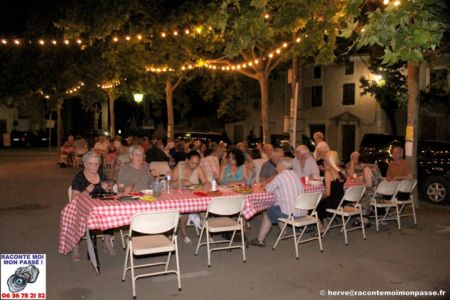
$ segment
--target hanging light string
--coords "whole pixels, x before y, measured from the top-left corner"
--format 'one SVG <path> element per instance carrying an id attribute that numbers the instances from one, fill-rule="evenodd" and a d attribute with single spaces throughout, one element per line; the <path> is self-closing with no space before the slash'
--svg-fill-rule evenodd
<path id="1" fill-rule="evenodd" d="M 182 28 L 181 27 L 170 30 L 162 30 L 159 34 L 146 36 L 142 34 L 128 35 L 115 35 L 110 38 L 110 41 L 114 43 L 125 42 L 140 42 L 146 39 L 155 39 L 155 37 L 160 39 L 188 37 L 192 38 L 212 32 L 213 28 L 211 26 L 199 25 L 194 25 Z M 52 45 L 50 46 L 65 45 L 67 46 L 74 45 L 82 46 L 84 43 L 81 38 L 70 39 L 64 38 L 45 38 L 33 39 L 0 37 L 0 45 L 5 46 L 37 45 L 41 46 Z"/>
<path id="2" fill-rule="evenodd" d="M 84 82 L 80 81 L 77 86 L 74 87 L 70 89 L 65 92 L 67 94 L 73 94 L 77 92 L 84 86 Z"/>
<path id="3" fill-rule="evenodd" d="M 107 89 L 111 89 L 119 85 L 120 85 L 120 81 L 118 80 L 113 80 L 99 84 L 97 84 L 97 88 L 98 87 L 105 90 Z"/>
<path id="4" fill-rule="evenodd" d="M 299 37 L 297 37 L 294 42 L 284 42 L 278 47 L 269 52 L 267 55 L 259 57 L 255 59 L 250 60 L 239 63 L 228 63 L 220 62 L 224 59 L 200 59 L 195 63 L 187 63 L 181 66 L 178 70 L 183 71 L 188 71 L 193 69 L 202 67 L 213 70 L 228 71 L 236 71 L 257 66 L 262 61 L 273 58 L 280 55 L 288 49 L 291 45 L 300 43 L 302 39 Z M 156 66 L 152 65 L 150 66 L 146 66 L 146 71 L 156 73 L 173 72 L 176 68 L 165 65 L 163 66 Z"/>

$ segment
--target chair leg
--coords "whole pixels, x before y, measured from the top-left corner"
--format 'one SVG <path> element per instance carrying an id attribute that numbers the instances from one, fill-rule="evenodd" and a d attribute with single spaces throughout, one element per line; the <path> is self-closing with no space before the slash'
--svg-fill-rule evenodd
<path id="1" fill-rule="evenodd" d="M 401 223 L 399 209 L 397 204 L 396 206 L 396 211 L 398 226 L 398 230 L 401 230 Z"/>
<path id="2" fill-rule="evenodd" d="M 127 248 L 126 247 L 125 241 L 124 234 L 122 229 L 120 229 L 121 242 L 122 242 L 123 249 Z"/>
<path id="3" fill-rule="evenodd" d="M 294 229 L 296 229 L 294 224 L 292 224 L 292 228 L 294 241 L 295 253 L 296 253 L 296 257 L 297 261 L 299 258 L 298 243 L 296 242 L 300 240 L 297 240 L 296 230 Z M 306 226 L 304 226 L 303 231 L 306 229 Z"/>
<path id="4" fill-rule="evenodd" d="M 202 238 L 204 233 L 204 228 L 205 230 L 204 225 L 201 230 L 200 235 L 198 239 L 197 247 L 196 248 L 195 255 L 198 255 L 199 247 L 200 247 Z"/>
<path id="5" fill-rule="evenodd" d="M 413 216 L 414 224 L 417 225 L 416 213 L 415 210 L 414 200 L 412 197 L 412 202 L 411 204 L 413 212 Z"/>
<path id="6" fill-rule="evenodd" d="M 345 244 L 348 245 L 347 232 L 346 228 L 346 224 L 344 215 L 341 215 L 343 230 L 344 232 Z"/>
<path id="7" fill-rule="evenodd" d="M 320 247 L 320 251 L 323 252 L 322 242 L 322 238 L 320 234 L 318 234 L 319 245 Z M 317 230 L 319 230 L 319 221 L 317 221 L 316 226 L 317 226 Z"/>
<path id="8" fill-rule="evenodd" d="M 333 216 L 330 222 L 328 223 L 326 228 L 322 235 L 322 237 L 324 237 L 328 231 L 336 216 L 336 214 L 333 214 Z M 319 231 L 319 228 L 316 229 Z"/>
<path id="9" fill-rule="evenodd" d="M 168 268 L 170 261 L 172 252 L 170 252 L 169 251 L 168 256 L 165 266 L 165 272 L 166 270 L 167 272 Z"/>
<path id="10" fill-rule="evenodd" d="M 379 230 L 379 223 L 378 219 L 377 206 L 374 206 L 375 216 L 376 231 L 378 234 Z"/>
<path id="11" fill-rule="evenodd" d="M 233 233 L 229 242 L 228 247 L 231 247 L 232 245 L 232 243 L 236 234 L 236 231 L 233 231 Z M 243 234 L 241 240 L 244 240 L 244 237 Z M 231 249 L 228 250 L 231 251 Z"/>
<path id="12" fill-rule="evenodd" d="M 181 282 L 180 275 L 181 277 L 179 263 L 178 248 L 177 237 L 175 237 L 175 256 L 176 261 L 177 275 L 178 286 L 178 290 L 181 291 Z"/>
<path id="13" fill-rule="evenodd" d="M 208 267 L 211 267 L 211 255 L 209 239 L 210 238 L 209 233 L 208 227 L 206 230 L 206 241 L 208 256 Z"/>
<path id="14" fill-rule="evenodd" d="M 131 271 L 132 285 L 133 298 L 135 299 L 136 297 L 136 280 L 134 272 L 134 265 L 133 258 L 132 249 L 133 248 L 129 247 L 130 255 L 129 253 Z"/>
<path id="15" fill-rule="evenodd" d="M 361 227 L 363 235 L 363 239 L 366 240 L 365 227 L 363 219 L 362 211 L 361 209 L 360 213 Z"/>
<path id="16" fill-rule="evenodd" d="M 127 266 L 129 257 L 129 246 L 127 246 L 126 253 L 125 262 L 123 270 L 123 274 L 122 281 L 125 281 L 126 273 Z"/>
<path id="17" fill-rule="evenodd" d="M 242 245 L 243 259 L 244 264 L 246 261 L 246 249 L 245 244 L 244 231 L 242 221 L 241 224 L 241 241 Z"/>
<path id="18" fill-rule="evenodd" d="M 274 250 L 275 250 L 279 242 L 281 237 L 284 232 L 287 225 L 287 223 L 285 223 L 274 245 L 272 248 Z"/>

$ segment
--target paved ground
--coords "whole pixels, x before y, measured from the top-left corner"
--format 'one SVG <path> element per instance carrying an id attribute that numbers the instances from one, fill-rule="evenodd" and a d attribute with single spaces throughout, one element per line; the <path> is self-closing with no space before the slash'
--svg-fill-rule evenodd
<path id="1" fill-rule="evenodd" d="M 137 280 L 138 299 L 304 299 L 333 298 L 329 296 L 320 296 L 320 291 L 356 290 L 369 291 L 383 290 L 394 291 L 446 290 L 448 296 L 433 299 L 450 298 L 450 206 L 440 207 L 422 202 L 418 214 L 419 225 L 414 227 L 411 220 L 404 220 L 404 230 L 399 232 L 393 224 L 383 227 L 380 233 L 376 234 L 374 226 L 368 229 L 366 242 L 358 230 L 350 234 L 350 244 L 345 246 L 342 235 L 334 231 L 324 239 L 324 253 L 319 252 L 318 243 L 309 243 L 300 247 L 300 260 L 296 260 L 291 240 L 282 242 L 275 251 L 271 250 L 277 231 L 276 227 L 269 235 L 266 248 L 249 248 L 247 254 L 247 264 L 242 263 L 240 251 L 212 253 L 212 268 L 208 268 L 204 248 L 197 257 L 193 255 L 194 246 L 180 245 L 180 253 L 183 291 L 177 292 L 175 275 Z M 77 170 L 56 168 L 55 155 L 44 150 L 24 150 L 16 151 L 0 149 L 0 187 L 1 253 L 47 253 L 47 287 L 48 299 L 131 299 L 131 284 L 128 278 L 125 283 L 120 282 L 124 255 L 118 242 L 116 248 L 118 255 L 113 258 L 101 252 L 102 274 L 98 278 L 87 261 L 75 262 L 57 252 L 59 228 L 59 215 L 67 200 L 67 187 Z M 260 215 L 252 221 L 251 237 L 255 237 L 260 219 Z M 85 240 L 81 245 L 85 250 Z M 410 298 L 397 296 L 392 298 Z"/>

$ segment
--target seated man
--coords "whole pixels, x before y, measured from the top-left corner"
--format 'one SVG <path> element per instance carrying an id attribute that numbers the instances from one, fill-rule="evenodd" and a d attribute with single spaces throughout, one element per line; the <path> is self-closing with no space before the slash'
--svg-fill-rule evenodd
<path id="1" fill-rule="evenodd" d="M 276 173 L 276 167 L 278 162 L 284 157 L 284 153 L 282 149 L 280 148 L 276 148 L 271 154 L 270 159 L 263 164 L 261 168 L 260 175 L 260 180 L 264 182 L 269 182 L 275 177 Z"/>
<path id="2" fill-rule="evenodd" d="M 277 175 L 271 182 L 266 185 L 266 191 L 274 194 L 275 200 L 275 204 L 264 213 L 260 230 L 257 239 L 252 240 L 250 244 L 255 246 L 264 247 L 265 243 L 264 241 L 266 236 L 269 232 L 271 230 L 272 224 L 278 224 L 281 231 L 282 224 L 278 222 L 278 218 L 287 218 L 293 209 L 295 200 L 302 194 L 305 192 L 303 186 L 299 181 L 295 172 L 291 170 L 292 166 L 292 159 L 288 158 L 283 158 L 278 162 L 276 167 Z M 308 211 L 297 211 L 294 216 L 298 217 L 307 215 Z"/>
<path id="3" fill-rule="evenodd" d="M 400 146 L 394 146 L 391 153 L 393 160 L 389 164 L 386 176 L 387 181 L 399 181 L 408 179 L 412 179 L 413 177 L 412 171 L 408 161 L 402 158 L 403 156 L 403 148 Z"/>

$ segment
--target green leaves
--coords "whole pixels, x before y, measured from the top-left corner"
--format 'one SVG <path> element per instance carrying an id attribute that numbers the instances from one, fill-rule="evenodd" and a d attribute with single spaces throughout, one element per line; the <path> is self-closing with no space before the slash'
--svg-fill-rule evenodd
<path id="1" fill-rule="evenodd" d="M 444 32 L 448 30 L 447 17 L 442 9 L 445 5 L 442 1 L 416 0 L 414 1 L 404 1 L 398 6 L 390 4 L 384 9 L 377 9 L 367 14 L 367 21 L 364 25 L 364 31 L 359 31 L 357 39 L 357 47 L 361 47 L 378 45 L 384 48 L 384 54 L 382 57 L 383 64 L 392 65 L 400 61 L 418 63 L 424 60 L 423 54 L 427 51 L 434 51 L 442 39 Z M 354 23 L 349 22 L 344 35 L 348 37 L 350 28 L 355 28 Z"/>

